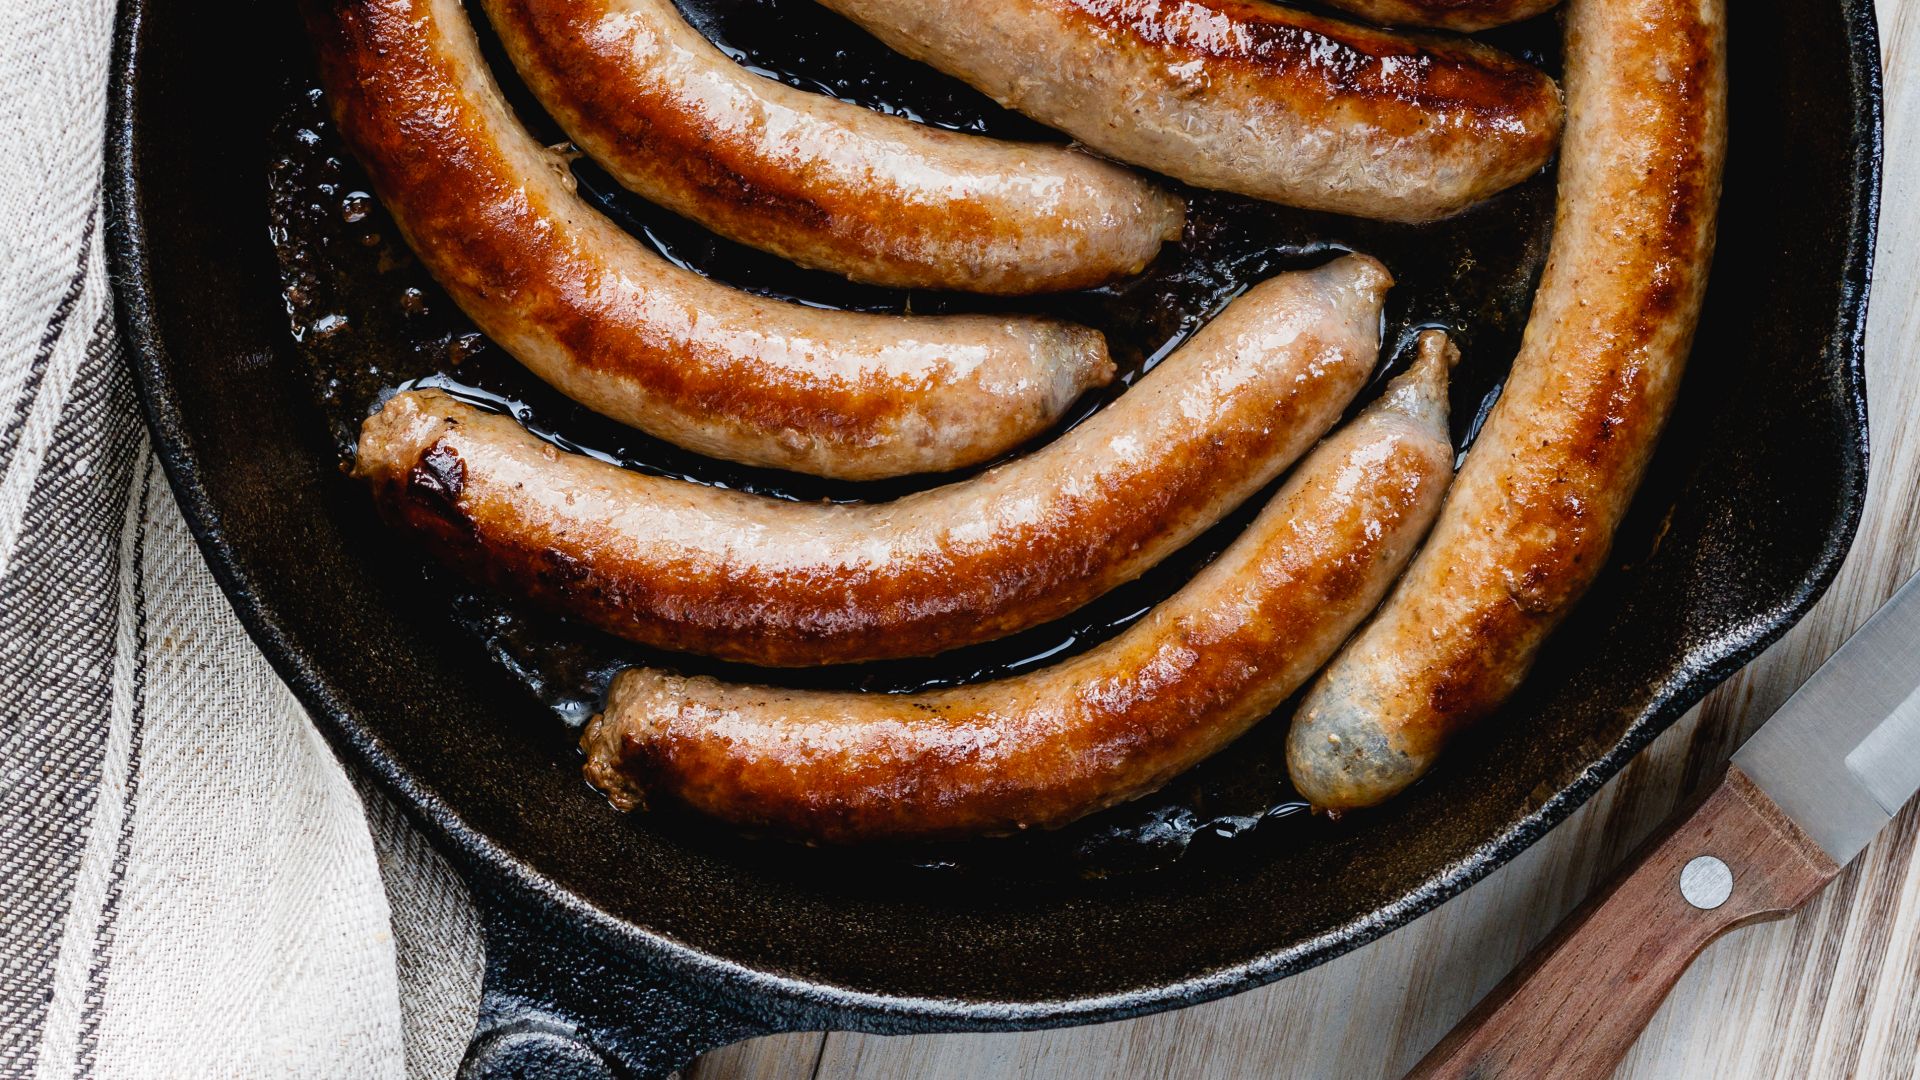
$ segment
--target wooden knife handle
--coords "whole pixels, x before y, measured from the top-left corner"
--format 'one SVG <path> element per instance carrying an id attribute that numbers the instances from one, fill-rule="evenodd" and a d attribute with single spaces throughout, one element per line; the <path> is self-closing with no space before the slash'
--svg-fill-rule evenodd
<path id="1" fill-rule="evenodd" d="M 1692 960 L 1718 936 L 1741 925 L 1783 917 L 1799 908 L 1835 876 L 1839 868 L 1738 769 L 1730 767 L 1721 782 L 1628 860 L 1623 872 L 1570 916 L 1521 967 L 1497 987 L 1409 1073 L 1410 1080 L 1610 1076 Z"/>

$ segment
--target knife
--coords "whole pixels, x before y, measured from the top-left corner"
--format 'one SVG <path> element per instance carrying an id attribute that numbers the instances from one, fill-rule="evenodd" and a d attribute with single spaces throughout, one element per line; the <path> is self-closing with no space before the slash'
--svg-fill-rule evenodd
<path id="1" fill-rule="evenodd" d="M 1524 964 L 1493 991 L 1409 1073 L 1409 1080 L 1609 1077 L 1693 959 L 1718 936 L 1738 926 L 1788 916 L 1821 890 L 1897 815 L 1920 788 L 1920 575 L 1915 575 L 1735 753 L 1722 779 L 1645 845 L 1614 880 L 1568 918 Z"/>

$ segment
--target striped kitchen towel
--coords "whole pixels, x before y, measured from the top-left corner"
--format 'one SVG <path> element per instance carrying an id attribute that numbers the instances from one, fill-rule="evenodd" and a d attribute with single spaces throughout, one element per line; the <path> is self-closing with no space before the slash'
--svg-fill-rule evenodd
<path id="1" fill-rule="evenodd" d="M 474 912 L 459 881 L 376 792 L 358 789 L 239 627 L 186 531 L 139 419 L 106 280 L 99 196 L 113 3 L 109 0 L 7 0 L 0 40 L 0 342 L 0 1077 L 451 1077 L 472 1026 L 482 963 Z"/>

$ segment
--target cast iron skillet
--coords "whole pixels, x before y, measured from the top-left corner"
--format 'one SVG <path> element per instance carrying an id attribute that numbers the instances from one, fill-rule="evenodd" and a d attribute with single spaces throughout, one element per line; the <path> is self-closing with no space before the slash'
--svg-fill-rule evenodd
<path id="1" fill-rule="evenodd" d="M 1827 586 L 1851 540 L 1864 499 L 1867 449 L 1862 344 L 1880 168 L 1880 91 L 1876 34 L 1869 0 L 1750 0 L 1732 12 L 1733 140 L 1712 290 L 1679 413 L 1612 565 L 1506 714 L 1401 800 L 1294 845 L 1112 880 L 1039 888 L 913 888 L 844 858 L 753 860 L 688 833 L 621 819 L 581 784 L 570 735 L 394 569 L 394 543 L 338 468 L 291 347 L 266 231 L 263 146 L 285 69 L 305 53 L 280 4 L 123 0 L 115 62 L 107 185 L 111 253 L 122 321 L 153 435 L 187 519 L 243 622 L 342 754 L 376 776 L 467 875 L 488 926 L 486 993 L 468 1075 L 661 1073 L 706 1048 L 764 1032 L 826 1027 L 883 1032 L 1022 1029 L 1110 1020 L 1218 998 L 1309 968 L 1407 922 L 1494 870 L 1571 812 L 1692 703 L 1785 631 Z"/>

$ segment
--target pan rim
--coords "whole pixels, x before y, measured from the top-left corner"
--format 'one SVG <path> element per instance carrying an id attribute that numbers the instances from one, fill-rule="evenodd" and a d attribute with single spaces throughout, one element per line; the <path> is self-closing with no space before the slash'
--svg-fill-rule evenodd
<path id="1" fill-rule="evenodd" d="M 1536 809 L 1390 903 L 1314 937 L 1246 960 L 1149 987 L 1102 995 L 1010 1001 L 895 996 L 762 971 L 611 915 L 510 855 L 415 780 L 347 706 L 255 590 L 231 545 L 189 445 L 151 295 L 145 224 L 139 213 L 139 141 L 134 128 L 146 0 L 125 0 L 119 5 L 110 68 L 105 185 L 107 256 L 117 321 L 152 442 L 190 532 L 244 628 L 334 747 L 377 781 L 472 881 L 478 873 L 554 910 L 580 931 L 680 977 L 713 985 L 742 1008 L 774 1004 L 797 1025 L 886 1032 L 917 1030 L 1013 1031 L 1110 1021 L 1223 998 L 1318 966 L 1407 924 L 1491 874 L 1564 820 L 1705 694 L 1786 633 L 1819 599 L 1840 569 L 1864 512 L 1868 459 L 1864 340 L 1879 211 L 1884 117 L 1877 23 L 1870 0 L 1841 0 L 1856 137 L 1848 163 L 1852 179 L 1840 304 L 1827 340 L 1857 440 L 1836 483 L 1845 496 L 1842 526 L 1826 537 L 1815 564 L 1762 619 L 1754 620 L 1719 657 L 1655 688 L 1621 740 Z"/>

